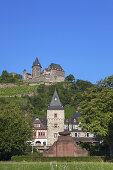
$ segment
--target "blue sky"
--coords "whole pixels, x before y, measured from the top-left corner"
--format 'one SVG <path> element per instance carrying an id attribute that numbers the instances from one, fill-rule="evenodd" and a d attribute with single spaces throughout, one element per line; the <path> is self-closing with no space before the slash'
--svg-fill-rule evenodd
<path id="1" fill-rule="evenodd" d="M 4 69 L 10 72 L 16 72 L 22 74 L 24 69 L 31 73 L 32 68 L 32 64 L 36 57 L 38 57 L 43 69 L 47 67 L 52 63 L 60 64 L 65 71 L 66 75 L 73 74 L 76 79 L 88 80 L 94 83 L 97 81 L 113 74 L 113 0 L 0 0 L 0 75 Z"/>

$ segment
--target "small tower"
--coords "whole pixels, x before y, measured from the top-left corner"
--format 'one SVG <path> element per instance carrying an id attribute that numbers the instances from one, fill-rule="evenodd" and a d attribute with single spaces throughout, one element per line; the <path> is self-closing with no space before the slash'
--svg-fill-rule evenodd
<path id="1" fill-rule="evenodd" d="M 23 74 L 23 79 L 26 80 L 26 69 L 24 69 Z"/>
<path id="2" fill-rule="evenodd" d="M 47 112 L 47 126 L 48 134 L 47 141 L 47 145 L 50 146 L 56 141 L 57 141 L 59 133 L 60 132 L 64 131 L 64 109 L 62 103 L 61 103 L 58 95 L 56 89 L 55 90 L 55 91 L 53 95 L 52 99 L 48 107 Z"/>
<path id="3" fill-rule="evenodd" d="M 42 68 L 39 62 L 38 58 L 36 58 L 34 64 L 33 62 L 32 71 L 32 78 L 39 77 L 41 73 L 41 68 Z"/>

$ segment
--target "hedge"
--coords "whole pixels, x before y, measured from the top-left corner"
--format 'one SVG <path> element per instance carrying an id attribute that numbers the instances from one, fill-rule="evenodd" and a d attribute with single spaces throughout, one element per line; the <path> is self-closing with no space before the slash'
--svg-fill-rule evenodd
<path id="1" fill-rule="evenodd" d="M 45 157 L 32 154 L 28 155 L 14 156 L 11 157 L 11 161 L 15 161 L 18 162 L 22 161 L 33 162 L 31 161 L 46 162 L 54 161 L 61 162 L 100 162 L 104 161 L 104 157 L 100 156 L 96 156 L 80 157 Z"/>

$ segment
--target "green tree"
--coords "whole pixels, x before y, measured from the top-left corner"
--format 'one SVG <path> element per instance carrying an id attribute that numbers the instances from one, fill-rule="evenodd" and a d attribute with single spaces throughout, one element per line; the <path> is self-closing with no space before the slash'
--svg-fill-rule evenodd
<path id="1" fill-rule="evenodd" d="M 82 101 L 80 105 L 81 109 L 81 111 L 80 111 L 82 116 L 81 120 L 83 128 L 86 129 L 92 133 L 95 133 L 100 139 L 100 140 L 109 145 L 110 149 L 110 154 L 113 155 L 113 126 L 111 126 L 113 123 L 113 90 L 112 88 L 104 87 L 93 87 L 84 92 L 83 96 L 84 100 Z"/>
<path id="2" fill-rule="evenodd" d="M 108 87 L 113 88 L 113 75 L 109 76 L 104 78 L 106 79 L 98 81 L 97 84 L 100 88 L 100 86 L 104 87 Z"/>
<path id="3" fill-rule="evenodd" d="M 0 77 L 0 83 L 14 83 L 19 81 L 22 80 L 22 76 L 19 74 L 15 74 L 13 77 L 12 73 L 9 73 L 5 70 L 3 70 L 2 75 Z"/>
<path id="4" fill-rule="evenodd" d="M 71 74 L 69 75 L 65 78 L 65 79 L 70 82 L 74 82 L 75 81 L 75 77 Z"/>
<path id="5" fill-rule="evenodd" d="M 78 89 L 81 91 L 85 91 L 86 89 L 91 87 L 94 86 L 91 82 L 77 79 L 76 84 L 77 87 L 78 85 Z"/>
<path id="6" fill-rule="evenodd" d="M 28 145 L 27 142 L 28 141 L 31 139 L 32 131 L 31 123 L 29 118 L 27 117 L 29 116 L 24 116 L 23 112 L 22 111 L 20 106 L 16 105 L 15 104 L 10 102 L 10 103 L 1 104 L 0 107 L 0 152 L 2 156 L 4 152 L 8 157 L 9 158 L 13 155 L 20 154 L 26 149 Z"/>

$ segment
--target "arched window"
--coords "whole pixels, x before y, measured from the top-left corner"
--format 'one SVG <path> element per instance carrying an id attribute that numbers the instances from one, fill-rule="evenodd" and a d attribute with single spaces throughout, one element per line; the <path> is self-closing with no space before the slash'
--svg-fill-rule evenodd
<path id="1" fill-rule="evenodd" d="M 46 145 L 46 142 L 44 140 L 43 145 Z"/>
<path id="2" fill-rule="evenodd" d="M 41 142 L 40 141 L 36 141 L 36 145 L 41 145 Z"/>

